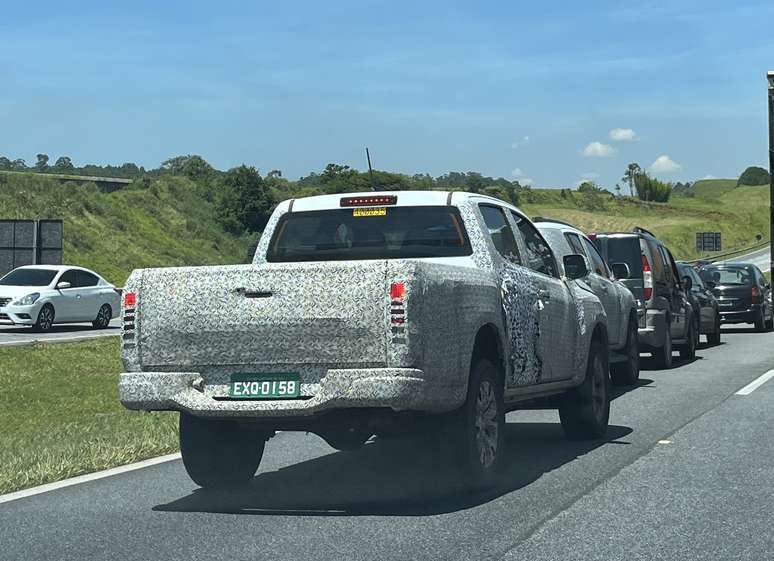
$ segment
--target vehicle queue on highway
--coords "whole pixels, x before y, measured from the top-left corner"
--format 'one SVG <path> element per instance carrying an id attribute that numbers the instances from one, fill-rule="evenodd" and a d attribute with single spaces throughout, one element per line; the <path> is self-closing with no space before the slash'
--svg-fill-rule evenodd
<path id="1" fill-rule="evenodd" d="M 130 410 L 180 410 L 180 444 L 185 466 L 193 481 L 206 488 L 248 483 L 260 463 L 265 442 L 281 430 L 314 432 L 338 450 L 358 450 L 370 437 L 413 431 L 417 416 L 438 418 L 470 485 L 491 486 L 501 464 L 505 413 L 525 405 L 558 409 L 562 427 L 569 439 L 599 439 L 607 431 L 610 403 L 609 384 L 637 385 L 641 352 L 651 352 L 659 369 L 671 369 L 675 349 L 684 360 L 694 359 L 702 333 L 711 345 L 720 344 L 722 323 L 753 323 L 757 332 L 772 329 L 771 285 L 754 264 L 714 263 L 698 269 L 675 260 L 669 248 L 650 231 L 588 233 L 564 221 L 542 217 L 530 219 L 517 208 L 498 199 L 478 194 L 405 191 L 317 196 L 280 203 L 258 245 L 252 265 L 135 270 L 122 291 L 122 357 L 126 370 L 119 379 L 119 398 Z M 55 322 L 90 322 L 103 329 L 119 311 L 119 290 L 95 273 L 79 267 L 38 265 L 18 268 L 0 279 L 0 321 L 47 331 Z"/>

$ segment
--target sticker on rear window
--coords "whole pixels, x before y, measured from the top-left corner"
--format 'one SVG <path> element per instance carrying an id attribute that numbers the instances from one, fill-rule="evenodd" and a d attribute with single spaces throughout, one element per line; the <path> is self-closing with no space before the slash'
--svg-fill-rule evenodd
<path id="1" fill-rule="evenodd" d="M 383 207 L 377 207 L 375 208 L 357 208 L 353 209 L 353 217 L 360 217 L 383 216 L 387 216 L 387 209 Z"/>

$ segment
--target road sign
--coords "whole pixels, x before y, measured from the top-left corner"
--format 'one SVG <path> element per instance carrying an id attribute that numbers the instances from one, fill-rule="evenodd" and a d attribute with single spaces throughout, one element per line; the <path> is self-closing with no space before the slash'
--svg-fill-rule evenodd
<path id="1" fill-rule="evenodd" d="M 0 276 L 20 266 L 34 264 L 62 264 L 63 220 L 0 220 Z"/>
<path id="2" fill-rule="evenodd" d="M 696 249 L 700 252 L 716 252 L 721 251 L 722 247 L 721 240 L 721 232 L 696 232 Z"/>

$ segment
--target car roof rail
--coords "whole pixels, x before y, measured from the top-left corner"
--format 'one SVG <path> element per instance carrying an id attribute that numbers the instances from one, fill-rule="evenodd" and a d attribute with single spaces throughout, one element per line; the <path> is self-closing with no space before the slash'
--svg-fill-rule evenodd
<path id="1" fill-rule="evenodd" d="M 655 238 L 656 236 L 651 232 L 641 227 L 637 226 L 635 226 L 632 231 L 638 233 L 643 233 Z"/>
<path id="2" fill-rule="evenodd" d="M 545 222 L 556 223 L 568 226 L 578 230 L 577 226 L 561 220 L 552 218 L 539 216 L 535 216 L 532 220 L 534 222 Z"/>

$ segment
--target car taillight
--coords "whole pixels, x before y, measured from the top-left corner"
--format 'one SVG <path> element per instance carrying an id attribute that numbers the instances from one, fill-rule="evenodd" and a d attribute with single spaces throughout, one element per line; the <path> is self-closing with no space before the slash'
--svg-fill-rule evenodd
<path id="1" fill-rule="evenodd" d="M 644 300 L 650 300 L 652 296 L 653 290 L 653 286 L 652 273 L 651 269 L 650 264 L 646 256 L 642 254 L 643 285 L 644 287 Z"/>
<path id="2" fill-rule="evenodd" d="M 752 289 L 751 293 L 752 301 L 753 304 L 759 304 L 761 301 L 761 293 L 760 289 L 756 286 L 753 286 Z"/>
<path id="3" fill-rule="evenodd" d="M 344 197 L 340 199 L 340 206 L 343 207 L 371 206 L 378 205 L 393 205 L 397 204 L 397 195 L 383 195 L 380 196 Z"/>
<path id="4" fill-rule="evenodd" d="M 390 316 L 391 330 L 393 337 L 393 342 L 398 342 L 405 343 L 406 309 L 406 286 L 404 282 L 393 282 L 390 286 L 389 292 L 390 304 Z"/>
<path id="5" fill-rule="evenodd" d="M 137 303 L 137 294 L 133 292 L 126 292 L 123 296 L 123 303 L 125 308 L 134 308 Z"/>

